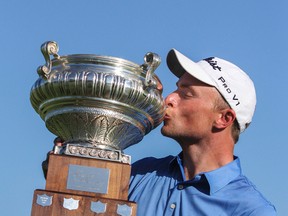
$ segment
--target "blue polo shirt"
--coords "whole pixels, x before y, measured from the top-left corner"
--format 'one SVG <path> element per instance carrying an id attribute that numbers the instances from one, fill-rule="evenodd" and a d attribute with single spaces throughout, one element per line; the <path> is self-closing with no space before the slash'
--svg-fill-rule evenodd
<path id="1" fill-rule="evenodd" d="M 129 200 L 137 203 L 137 215 L 140 216 L 236 216 L 274 216 L 276 213 L 274 206 L 268 201 L 263 196 L 247 178 L 242 173 L 239 158 L 235 157 L 234 161 L 218 169 L 208 172 L 198 174 L 191 180 L 186 181 L 181 160 L 181 154 L 175 157 L 171 156 L 159 159 L 150 157 L 138 161 L 132 165 L 132 172 L 129 191 Z"/>

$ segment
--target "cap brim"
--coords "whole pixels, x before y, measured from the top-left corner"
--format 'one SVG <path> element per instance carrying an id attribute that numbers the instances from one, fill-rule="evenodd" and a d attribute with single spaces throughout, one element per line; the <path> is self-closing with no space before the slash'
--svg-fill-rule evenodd
<path id="1" fill-rule="evenodd" d="M 172 73 L 178 77 L 180 77 L 186 72 L 188 73 L 197 79 L 209 85 L 215 86 L 215 82 L 211 78 L 204 69 L 203 69 L 196 63 L 191 60 L 175 49 L 171 49 L 168 54 L 166 59 L 168 68 L 169 68 Z"/>

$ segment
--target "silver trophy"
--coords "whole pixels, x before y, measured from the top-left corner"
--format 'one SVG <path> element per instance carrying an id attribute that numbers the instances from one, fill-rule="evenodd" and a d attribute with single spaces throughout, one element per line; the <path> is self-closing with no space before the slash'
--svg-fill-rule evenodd
<path id="1" fill-rule="evenodd" d="M 116 161 L 124 163 L 130 163 L 130 156 L 123 154 L 123 149 L 128 147 L 141 141 L 145 135 L 155 128 L 162 122 L 164 114 L 164 101 L 162 95 L 162 86 L 158 78 L 154 73 L 161 61 L 159 55 L 152 53 L 147 53 L 144 57 L 144 63 L 140 65 L 134 63 L 123 59 L 114 57 L 89 54 L 77 54 L 62 56 L 58 55 L 58 46 L 56 42 L 50 41 L 45 43 L 41 46 L 41 50 L 46 61 L 45 65 L 41 66 L 37 70 L 39 77 L 32 87 L 30 97 L 32 106 L 45 122 L 47 128 L 54 134 L 65 140 L 64 147 L 57 149 L 55 153 L 84 157 Z"/>

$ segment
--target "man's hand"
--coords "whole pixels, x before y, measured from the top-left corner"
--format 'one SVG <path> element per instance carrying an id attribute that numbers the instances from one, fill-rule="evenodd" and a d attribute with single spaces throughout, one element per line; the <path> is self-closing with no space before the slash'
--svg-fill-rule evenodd
<path id="1" fill-rule="evenodd" d="M 47 175 L 49 160 L 49 156 L 50 154 L 54 154 L 55 150 L 55 148 L 60 147 L 64 146 L 63 145 L 63 141 L 60 137 L 56 137 L 54 140 L 54 145 L 53 150 L 49 151 L 47 154 L 46 158 L 42 163 L 42 169 L 44 176 L 45 180 L 47 176 Z"/>

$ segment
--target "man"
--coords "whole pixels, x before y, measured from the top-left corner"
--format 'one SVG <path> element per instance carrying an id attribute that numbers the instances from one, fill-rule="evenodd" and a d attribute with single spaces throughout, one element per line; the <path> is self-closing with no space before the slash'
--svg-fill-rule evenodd
<path id="1" fill-rule="evenodd" d="M 250 181 L 242 174 L 239 159 L 233 155 L 234 147 L 239 138 L 239 134 L 245 130 L 251 122 L 256 103 L 256 96 L 253 83 L 247 75 L 239 68 L 230 62 L 217 58 L 208 58 L 196 63 L 191 60 L 173 48 L 168 54 L 167 59 L 168 68 L 179 78 L 177 85 L 177 89 L 168 96 L 165 101 L 167 108 L 163 126 L 161 130 L 162 134 L 177 141 L 182 148 L 182 152 L 177 157 L 169 156 L 161 159 L 145 158 L 133 164 L 129 195 L 129 200 L 137 202 L 137 215 L 141 216 L 164 215 L 190 216 L 195 215 L 216 216 L 220 215 L 235 216 L 268 216 L 277 215 L 274 206 L 266 200 Z"/>

